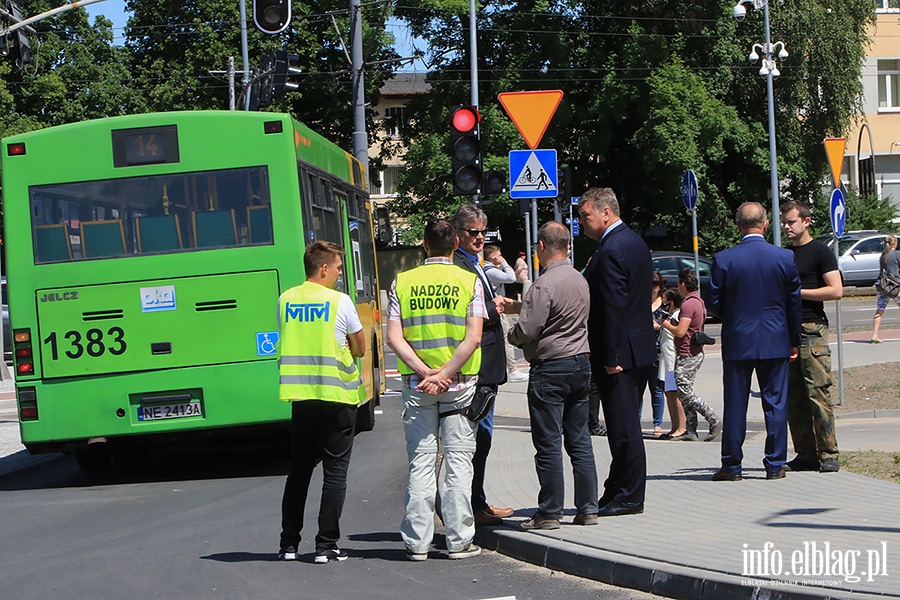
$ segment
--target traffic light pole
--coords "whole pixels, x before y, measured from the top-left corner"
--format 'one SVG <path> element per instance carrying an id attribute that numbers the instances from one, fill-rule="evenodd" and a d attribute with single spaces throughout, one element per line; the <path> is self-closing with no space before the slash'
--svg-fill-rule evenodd
<path id="1" fill-rule="evenodd" d="M 363 171 L 367 181 L 369 176 L 368 157 L 368 145 L 365 116 L 364 81 L 362 41 L 362 26 L 360 4 L 360 0 L 350 0 L 351 31 L 352 35 L 351 46 L 351 67 L 353 82 L 354 127 L 353 136 L 353 155 L 363 164 Z"/>
<path id="2" fill-rule="evenodd" d="M 477 62 L 477 31 L 476 8 L 475 0 L 470 0 L 469 7 L 470 49 L 470 69 L 471 83 L 470 102 L 472 106 L 478 109 L 479 103 L 478 69 Z M 481 198 L 481 194 L 475 194 L 472 199 L 476 205 L 480 204 Z M 477 139 L 481 142 L 480 127 L 477 128 Z M 483 172 L 483 154 L 481 158 Z"/>
<path id="3" fill-rule="evenodd" d="M 243 88 L 246 90 L 244 100 L 244 110 L 249 112 L 250 104 L 250 96 L 249 92 L 250 80 L 249 56 L 247 30 L 246 7 L 246 0 L 239 0 L 240 22 L 241 49 L 242 57 L 243 81 Z"/>

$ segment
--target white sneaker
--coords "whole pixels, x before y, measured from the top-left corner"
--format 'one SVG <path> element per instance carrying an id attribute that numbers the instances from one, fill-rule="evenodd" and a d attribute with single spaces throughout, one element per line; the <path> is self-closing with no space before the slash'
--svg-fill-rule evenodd
<path id="1" fill-rule="evenodd" d="M 481 554 L 481 548 L 475 544 L 471 544 L 464 549 L 457 551 L 448 553 L 448 559 L 455 560 L 464 559 L 477 556 Z"/>
<path id="2" fill-rule="evenodd" d="M 507 377 L 508 382 L 524 382 L 529 380 L 528 374 L 521 371 L 517 370 L 508 374 L 508 379 Z"/>

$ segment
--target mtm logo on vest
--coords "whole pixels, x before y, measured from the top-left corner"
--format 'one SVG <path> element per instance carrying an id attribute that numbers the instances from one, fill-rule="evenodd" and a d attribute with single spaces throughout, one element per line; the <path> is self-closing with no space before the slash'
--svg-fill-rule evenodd
<path id="1" fill-rule="evenodd" d="M 459 297 L 460 287 L 457 285 L 443 284 L 432 284 L 428 285 L 412 285 L 410 288 L 410 310 L 419 310 L 440 309 L 455 310 L 459 303 Z"/>
<path id="2" fill-rule="evenodd" d="M 284 322 L 294 319 L 300 322 L 313 322 L 320 320 L 327 322 L 329 321 L 330 303 L 326 302 L 318 303 L 297 303 L 285 302 L 285 313 Z"/>

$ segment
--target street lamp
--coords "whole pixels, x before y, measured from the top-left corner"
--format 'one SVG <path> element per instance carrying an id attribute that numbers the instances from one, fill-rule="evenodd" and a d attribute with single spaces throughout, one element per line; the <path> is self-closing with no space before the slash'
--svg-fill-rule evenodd
<path id="1" fill-rule="evenodd" d="M 755 8 L 764 8 L 765 44 L 753 44 L 748 60 L 755 63 L 760 57 L 760 52 L 764 58 L 758 75 L 766 77 L 767 83 L 768 118 L 770 161 L 773 222 L 773 234 L 775 246 L 781 246 L 780 210 L 779 203 L 779 187 L 778 183 L 774 109 L 773 78 L 781 75 L 775 62 L 776 48 L 778 58 L 784 59 L 789 56 L 784 43 L 780 41 L 772 43 L 770 39 L 769 11 L 767 0 L 740 0 L 733 8 L 733 15 L 736 20 L 741 21 L 745 18 L 747 11 L 744 5 L 752 3 Z"/>

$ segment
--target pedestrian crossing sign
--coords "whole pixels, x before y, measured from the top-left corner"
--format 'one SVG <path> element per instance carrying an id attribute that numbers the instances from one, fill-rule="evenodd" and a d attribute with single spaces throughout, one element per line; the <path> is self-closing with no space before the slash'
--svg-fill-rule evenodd
<path id="1" fill-rule="evenodd" d="M 509 152 L 510 197 L 514 199 L 521 198 L 556 198 L 558 193 L 557 152 L 552 149 L 542 149 L 538 150 L 515 150 Z"/>

